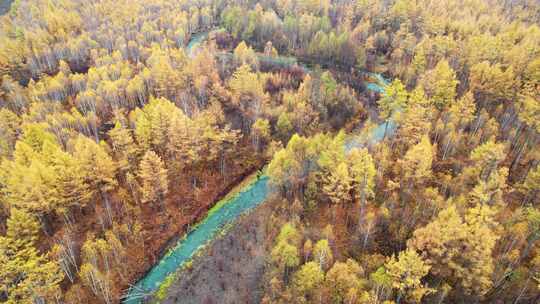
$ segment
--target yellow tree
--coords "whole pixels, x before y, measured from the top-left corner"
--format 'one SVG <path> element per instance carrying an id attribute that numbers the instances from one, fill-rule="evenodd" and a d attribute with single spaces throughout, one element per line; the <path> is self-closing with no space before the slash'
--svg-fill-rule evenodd
<path id="1" fill-rule="evenodd" d="M 349 153 L 347 161 L 350 167 L 350 173 L 353 184 L 354 195 L 359 198 L 360 207 L 360 211 L 358 223 L 358 229 L 361 229 L 365 211 L 367 198 L 368 198 L 374 195 L 374 180 L 376 173 L 375 165 L 372 158 L 367 149 L 357 149 L 355 148 Z"/>
<path id="2" fill-rule="evenodd" d="M 525 180 L 522 185 L 522 189 L 526 196 L 525 199 L 525 203 L 532 200 L 533 204 L 538 203 L 538 194 L 540 191 L 540 165 L 537 165 L 535 168 L 529 171 Z"/>
<path id="3" fill-rule="evenodd" d="M 403 176 L 407 189 L 411 187 L 413 183 L 416 185 L 420 185 L 433 174 L 431 169 L 433 160 L 433 153 L 434 149 L 430 142 L 429 136 L 424 135 L 419 143 L 408 150 L 405 155 L 404 159 L 399 161 L 402 168 Z"/>
<path id="4" fill-rule="evenodd" d="M 4 108 L 0 108 L 0 158 L 6 157 L 10 156 L 14 149 L 16 140 L 20 132 L 20 120 L 18 116 L 14 113 Z"/>
<path id="5" fill-rule="evenodd" d="M 74 158 L 75 158 L 78 170 L 85 173 L 85 182 L 89 187 L 90 192 L 89 196 L 94 197 L 99 194 L 104 203 L 105 209 L 109 223 L 112 223 L 112 210 L 110 204 L 109 193 L 117 186 L 116 175 L 117 166 L 109 154 L 107 144 L 104 142 L 97 143 L 89 138 L 82 135 L 80 135 L 69 142 L 70 149 Z"/>
<path id="6" fill-rule="evenodd" d="M 112 146 L 112 150 L 117 160 L 119 169 L 123 171 L 133 171 L 134 167 L 138 160 L 139 156 L 139 148 L 135 142 L 133 138 L 132 132 L 128 129 L 120 122 L 116 122 L 115 127 L 108 132 L 110 137 Z"/>
<path id="7" fill-rule="evenodd" d="M 286 223 L 282 227 L 278 236 L 276 239 L 276 243 L 271 252 L 271 259 L 278 269 L 285 277 L 287 279 L 289 271 L 300 264 L 299 246 L 300 236 L 296 228 L 292 223 Z"/>
<path id="8" fill-rule="evenodd" d="M 444 144 L 441 147 L 443 155 L 442 158 L 444 159 L 451 154 L 456 144 L 460 144 L 460 139 L 462 139 L 465 127 L 472 122 L 475 117 L 476 106 L 473 94 L 469 91 L 455 102 L 451 104 L 444 119 L 446 135 Z"/>
<path id="9" fill-rule="evenodd" d="M 362 267 L 355 261 L 348 258 L 346 262 L 336 262 L 328 272 L 326 273 L 325 284 L 329 289 L 331 297 L 333 303 L 347 303 L 348 295 L 352 290 L 357 292 L 361 290 L 364 284 L 362 277 L 364 273 Z"/>
<path id="10" fill-rule="evenodd" d="M 234 50 L 233 55 L 234 60 L 237 66 L 246 65 L 247 65 L 256 70 L 258 67 L 258 59 L 254 50 L 250 47 L 243 41 L 241 41 Z"/>
<path id="11" fill-rule="evenodd" d="M 422 280 L 428 273 L 431 267 L 426 261 L 413 250 L 407 248 L 407 250 L 400 252 L 397 259 L 394 255 L 386 262 L 385 267 L 392 281 L 392 287 L 398 291 L 397 303 L 400 303 L 401 298 L 405 296 L 408 300 L 416 303 L 420 303 L 424 295 L 430 293 L 431 289 L 427 288 L 422 281 Z"/>
<path id="12" fill-rule="evenodd" d="M 319 288 L 321 287 L 324 281 L 324 273 L 319 264 L 315 262 L 308 262 L 301 267 L 294 275 L 293 280 L 293 285 L 295 290 L 300 298 L 313 299 L 318 292 L 320 292 Z"/>
<path id="13" fill-rule="evenodd" d="M 399 79 L 395 79 L 392 83 L 385 88 L 384 93 L 381 99 L 377 102 L 379 106 L 380 110 L 380 117 L 386 121 L 384 134 L 383 139 L 386 137 L 387 129 L 391 119 L 393 119 L 395 114 L 404 109 L 407 103 L 408 93 L 405 87 Z"/>
<path id="14" fill-rule="evenodd" d="M 167 99 L 163 98 L 151 98 L 149 103 L 145 105 L 142 109 L 137 109 L 131 114 L 134 119 L 135 126 L 134 135 L 141 148 L 145 150 L 151 149 L 164 158 L 167 154 L 167 148 L 171 139 L 171 127 L 175 119 L 182 120 L 185 116 L 181 109 Z"/>
<path id="15" fill-rule="evenodd" d="M 266 142 L 270 137 L 270 124 L 268 120 L 266 119 L 257 119 L 253 124 L 251 128 L 251 132 L 253 141 L 253 145 L 254 145 L 257 151 L 259 151 L 260 150 L 261 142 Z"/>
<path id="16" fill-rule="evenodd" d="M 351 201 L 350 192 L 352 187 L 351 184 L 351 177 L 350 177 L 347 165 L 345 162 L 340 162 L 334 169 L 329 172 L 329 175 L 325 176 L 324 179 L 323 191 L 333 204 L 336 209 L 339 205 L 347 203 Z M 335 213 L 334 218 L 335 220 Z"/>
<path id="17" fill-rule="evenodd" d="M 265 109 L 265 106 L 269 98 L 268 94 L 264 92 L 264 84 L 266 80 L 266 75 L 259 73 L 253 73 L 250 67 L 244 64 L 237 69 L 229 81 L 229 86 L 232 93 L 232 99 L 233 105 L 237 107 L 244 115 L 243 126 L 243 130 L 249 130 L 253 121 L 259 118 Z"/>
<path id="18" fill-rule="evenodd" d="M 157 202 L 163 207 L 164 199 L 168 192 L 168 185 L 167 170 L 161 158 L 153 151 L 149 150 L 144 155 L 139 165 L 139 177 L 141 181 L 142 201 L 146 203 Z"/>
<path id="19" fill-rule="evenodd" d="M 11 304 L 19 303 L 26 304 L 52 302 L 60 296 L 60 283 L 64 278 L 57 263 L 49 261 L 48 257 L 39 253 L 35 246 L 38 236 L 39 225 L 35 218 L 30 214 L 24 211 L 12 208 L 10 217 L 7 221 L 7 231 L 6 236 L 0 236 L 0 286 L 3 290 L 4 300 Z"/>
<path id="20" fill-rule="evenodd" d="M 486 205 L 479 205 L 468 210 L 464 218 L 457 212 L 456 206 L 452 205 L 439 213 L 436 219 L 424 227 L 417 229 L 408 243 L 408 247 L 419 252 L 431 266 L 430 272 L 435 276 L 444 280 L 455 289 L 460 289 L 470 295 L 481 296 L 490 290 L 492 285 L 493 263 L 492 254 L 498 237 L 497 233 L 497 225 L 493 219 L 495 213 L 493 209 Z"/>
<path id="21" fill-rule="evenodd" d="M 333 255 L 332 250 L 329 245 L 329 243 L 327 239 L 320 239 L 315 245 L 313 249 L 313 258 L 315 262 L 317 262 L 321 269 L 328 269 L 333 262 Z"/>
<path id="22" fill-rule="evenodd" d="M 470 157 L 475 165 L 475 170 L 477 173 L 480 180 L 486 181 L 490 176 L 497 168 L 500 163 L 505 159 L 506 155 L 506 146 L 502 143 L 497 143 L 492 140 L 490 140 L 485 143 L 479 146 L 472 151 Z"/>
<path id="23" fill-rule="evenodd" d="M 421 81 L 423 87 L 427 95 L 432 101 L 432 102 L 440 111 L 452 104 L 456 96 L 456 87 L 459 82 L 456 78 L 456 74 L 445 59 L 441 59 L 437 64 L 433 70 L 427 72 L 423 79 Z"/>
<path id="24" fill-rule="evenodd" d="M 418 143 L 421 139 L 423 135 L 429 133 L 431 126 L 431 120 L 433 113 L 433 107 L 428 104 L 428 98 L 426 97 L 422 87 L 418 87 L 411 92 L 410 92 L 407 105 L 399 117 L 397 134 L 394 139 L 395 141 L 399 143 L 402 148 L 407 148 Z"/>

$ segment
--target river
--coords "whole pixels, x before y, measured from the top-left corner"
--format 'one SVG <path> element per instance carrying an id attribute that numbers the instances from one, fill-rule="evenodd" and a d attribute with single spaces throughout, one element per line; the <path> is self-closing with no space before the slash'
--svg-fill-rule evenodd
<path id="1" fill-rule="evenodd" d="M 242 214 L 254 208 L 264 202 L 271 190 L 268 185 L 268 178 L 265 174 L 259 177 L 231 197 L 227 197 L 210 210 L 206 218 L 199 223 L 183 238 L 141 279 L 130 289 L 124 303 L 129 304 L 139 304 L 145 298 L 158 289 L 167 277 L 181 268 L 200 250 L 220 232 L 224 226 L 233 222 Z M 208 31 L 193 35 L 186 48 L 188 56 L 193 57 L 198 47 L 208 36 Z M 368 76 L 377 80 L 366 85 L 367 89 L 380 93 L 384 92 L 384 87 L 389 82 L 381 75 L 372 73 Z M 373 130 L 368 139 L 372 142 L 377 142 L 383 139 L 386 122 L 382 122 Z M 346 144 L 347 149 L 365 144 L 351 139 Z M 394 130 L 395 125 L 391 120 L 388 125 L 387 134 Z M 291 60 L 292 57 L 284 57 L 292 64 L 297 64 L 295 60 Z"/>
<path id="2" fill-rule="evenodd" d="M 5 14 L 5 13 L 9 12 L 11 5 L 11 3 L 14 1 L 12 0 L 0 0 L 0 16 Z"/>

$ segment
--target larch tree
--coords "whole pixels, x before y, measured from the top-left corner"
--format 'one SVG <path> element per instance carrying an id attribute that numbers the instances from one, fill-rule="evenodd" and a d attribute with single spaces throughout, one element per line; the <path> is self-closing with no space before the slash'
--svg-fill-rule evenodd
<path id="1" fill-rule="evenodd" d="M 133 138 L 132 132 L 121 123 L 117 122 L 115 125 L 115 127 L 108 132 L 110 137 L 112 146 L 112 150 L 117 160 L 119 169 L 123 171 L 129 171 L 133 172 L 135 168 L 134 168 L 138 160 L 140 152 L 138 147 Z"/>
<path id="2" fill-rule="evenodd" d="M 237 107 L 244 115 L 243 126 L 242 130 L 248 131 L 254 121 L 258 119 L 263 113 L 269 98 L 268 94 L 264 90 L 264 85 L 266 78 L 266 74 L 254 73 L 249 66 L 244 64 L 237 69 L 229 81 L 229 86 L 232 93 L 232 99 L 233 105 Z"/>
<path id="3" fill-rule="evenodd" d="M 69 143 L 72 154 L 76 161 L 78 170 L 85 173 L 85 182 L 89 187 L 91 197 L 101 196 L 109 223 L 112 223 L 112 211 L 110 202 L 109 193 L 116 187 L 118 183 L 115 177 L 117 166 L 111 157 L 108 152 L 108 145 L 104 142 L 97 143 L 89 138 L 80 135 Z"/>
<path id="4" fill-rule="evenodd" d="M 257 56 L 256 55 L 254 50 L 250 47 L 243 41 L 238 44 L 238 46 L 234 49 L 233 56 L 234 60 L 237 66 L 246 65 L 247 65 L 254 69 L 254 70 L 258 69 L 258 65 L 259 65 Z"/>
<path id="5" fill-rule="evenodd" d="M 450 118 L 450 122 L 451 120 L 459 131 L 460 131 L 475 118 L 476 110 L 476 105 L 474 95 L 469 91 L 460 98 L 454 103 L 451 104 L 448 111 Z"/>
<path id="6" fill-rule="evenodd" d="M 465 244 L 466 244 L 465 250 L 462 251 L 464 261 L 465 259 L 463 272 L 456 271 L 456 275 L 462 279 L 461 283 L 465 291 L 472 295 L 483 295 L 487 293 L 493 285 L 492 278 L 494 270 L 494 264 L 493 255 L 496 243 L 499 238 L 498 232 L 499 226 L 494 218 L 496 214 L 495 209 L 485 205 L 479 205 L 468 210 L 464 217 L 468 234 Z M 471 270 L 475 275 L 471 276 Z"/>
<path id="7" fill-rule="evenodd" d="M 329 245 L 329 243 L 327 239 L 323 239 L 318 241 L 315 245 L 313 249 L 313 258 L 315 262 L 317 262 L 321 269 L 327 269 L 332 265 L 333 261 L 333 255 L 332 250 Z"/>
<path id="8" fill-rule="evenodd" d="M 276 186 L 286 195 L 290 197 L 297 196 L 303 201 L 303 195 L 302 191 L 306 181 L 306 177 L 308 176 L 312 159 L 312 153 L 309 148 L 310 144 L 310 140 L 296 134 L 288 142 L 287 147 L 276 152 L 268 167 L 267 171 L 272 185 Z"/>
<path id="9" fill-rule="evenodd" d="M 308 262 L 301 267 L 294 275 L 293 280 L 293 285 L 295 290 L 301 298 L 306 297 L 309 299 L 313 299 L 318 292 L 320 292 L 319 288 L 323 285 L 324 281 L 324 272 L 321 268 L 320 265 L 315 262 Z"/>
<path id="10" fill-rule="evenodd" d="M 162 98 L 151 98 L 149 103 L 145 105 L 142 109 L 138 108 L 130 114 L 134 117 L 135 128 L 134 133 L 136 139 L 141 148 L 145 151 L 151 149 L 155 151 L 159 155 L 162 157 L 167 157 L 167 148 L 170 142 L 171 136 L 171 125 L 175 119 L 182 119 L 185 115 L 180 108 L 166 98 L 160 97 Z"/>
<path id="11" fill-rule="evenodd" d="M 296 268 L 300 263 L 299 249 L 296 246 L 285 241 L 279 241 L 273 248 L 271 252 L 271 260 L 277 267 L 284 276 L 287 279 L 290 270 Z"/>
<path id="12" fill-rule="evenodd" d="M 498 167 L 501 162 L 505 159 L 506 155 L 506 146 L 502 143 L 497 143 L 492 140 L 490 140 L 474 149 L 471 153 L 470 158 L 474 163 L 480 180 L 486 181 L 490 176 Z"/>
<path id="13" fill-rule="evenodd" d="M 419 185 L 432 176 L 432 166 L 434 149 L 428 136 L 424 135 L 419 143 L 408 150 L 405 155 L 403 160 L 399 160 L 403 171 L 403 177 L 406 182 L 406 186 L 408 190 L 413 185 Z"/>
<path id="14" fill-rule="evenodd" d="M 522 190 L 526 196 L 524 202 L 531 202 L 534 204 L 538 204 L 538 194 L 540 191 L 540 165 L 537 165 L 535 168 L 529 171 L 524 181 L 522 186 Z"/>
<path id="15" fill-rule="evenodd" d="M 36 219 L 30 214 L 24 211 L 13 208 L 10 216 L 7 222 L 7 231 L 6 236 L 0 236 L 0 286 L 8 303 L 44 303 L 58 298 L 60 294 L 60 283 L 64 278 L 57 263 L 50 261 L 47 256 L 39 253 L 36 247 L 36 243 L 38 236 L 39 225 Z"/>
<path id="16" fill-rule="evenodd" d="M 463 143 L 464 129 L 475 119 L 476 106 L 474 96 L 471 92 L 467 92 L 467 93 L 450 105 L 445 120 L 445 130 L 447 134 L 444 136 L 444 140 L 439 140 L 443 155 L 442 158 L 444 159 L 454 151 L 455 147 Z"/>
<path id="17" fill-rule="evenodd" d="M 532 91 L 537 93 L 532 93 L 526 92 L 520 97 L 518 105 L 518 117 L 520 122 L 524 124 L 524 132 L 517 132 L 512 141 L 514 154 L 512 169 L 516 167 L 527 153 L 529 151 L 533 151 L 538 141 L 537 136 L 538 132 L 540 132 L 540 93 L 538 93 L 538 89 L 529 89 Z M 521 141 L 519 137 L 523 138 Z M 538 83 L 536 87 L 538 87 Z"/>
<path id="18" fill-rule="evenodd" d="M 80 164 L 77 159 L 68 153 L 63 151 L 58 147 L 50 147 L 53 149 L 47 148 L 48 152 L 46 152 L 48 156 L 50 165 L 56 173 L 56 185 L 59 197 L 59 201 L 55 211 L 63 216 L 65 223 L 68 227 L 72 225 L 73 221 L 71 217 L 71 209 L 76 206 L 81 207 L 85 207 L 93 198 L 91 185 L 86 179 L 87 174 L 78 167 Z"/>
<path id="19" fill-rule="evenodd" d="M 402 110 L 406 106 L 408 97 L 408 93 L 405 87 L 399 79 L 395 79 L 392 83 L 385 87 L 384 93 L 381 99 L 379 99 L 378 104 L 381 110 L 380 113 L 381 118 L 385 120 L 385 129 L 383 137 L 384 138 L 386 137 L 388 125 L 395 114 Z"/>
<path id="20" fill-rule="evenodd" d="M 168 183 L 167 170 L 164 163 L 158 155 L 149 149 L 144 155 L 139 165 L 139 177 L 141 181 L 142 201 L 146 203 L 158 203 L 162 208 L 164 204 L 164 199 L 168 192 Z"/>
<path id="21" fill-rule="evenodd" d="M 279 271 L 283 274 L 285 279 L 287 279 L 290 270 L 296 267 L 300 264 L 300 254 L 298 248 L 300 244 L 300 235 L 295 226 L 291 223 L 287 223 L 282 226 L 279 234 L 276 239 L 276 244 L 273 248 L 270 255 L 272 261 L 276 266 Z"/>
<path id="22" fill-rule="evenodd" d="M 386 262 L 385 266 L 387 273 L 392 280 L 392 287 L 398 291 L 397 303 L 400 303 L 401 298 L 405 297 L 410 301 L 416 303 L 420 303 L 423 297 L 432 291 L 421 281 L 428 273 L 431 266 L 419 255 L 414 250 L 408 249 L 407 250 L 400 252 L 397 258 L 393 256 Z"/>
<path id="23" fill-rule="evenodd" d="M 374 186 L 376 171 L 373 159 L 366 148 L 361 149 L 353 149 L 347 157 L 347 161 L 350 167 L 350 173 L 353 183 L 352 189 L 353 189 L 355 195 L 359 200 L 360 207 L 359 211 L 358 230 L 362 229 L 362 224 L 364 219 L 364 215 L 366 207 L 367 199 L 374 195 Z"/>
<path id="24" fill-rule="evenodd" d="M 450 66 L 447 60 L 441 59 L 437 64 L 433 70 L 428 71 L 422 80 L 422 85 L 427 95 L 432 101 L 435 106 L 441 111 L 452 104 L 457 94 L 456 89 L 459 82 L 456 78 L 456 73 Z"/>
<path id="25" fill-rule="evenodd" d="M 455 289 L 460 289 L 471 295 L 481 296 L 490 290 L 492 284 L 491 280 L 494 268 L 492 255 L 498 238 L 497 231 L 497 225 L 493 218 L 495 213 L 493 209 L 486 205 L 479 205 L 470 209 L 464 217 L 459 214 L 455 206 L 452 205 L 439 213 L 436 219 L 424 227 L 417 229 L 408 243 L 408 247 L 422 253 L 422 257 L 431 265 L 430 272 L 435 276 L 443 279 Z M 471 273 L 476 274 L 471 277 Z"/>
<path id="26" fill-rule="evenodd" d="M 421 140 L 422 136 L 430 131 L 431 127 L 431 119 L 433 115 L 433 108 L 428 103 L 428 99 L 421 87 L 418 87 L 410 93 L 407 106 L 403 109 L 403 113 L 399 116 L 397 133 L 393 140 L 397 142 L 402 149 L 408 148 L 413 145 L 417 144 Z"/>
<path id="27" fill-rule="evenodd" d="M 492 64 L 488 61 L 483 61 L 476 64 L 471 67 L 468 81 L 470 89 L 474 94 L 476 99 L 483 105 L 489 105 L 488 102 L 493 105 L 495 105 L 499 102 L 506 100 L 512 97 L 515 93 L 516 80 L 512 68 L 503 69 L 499 63 Z"/>
<path id="28" fill-rule="evenodd" d="M 358 292 L 363 288 L 365 281 L 361 278 L 364 275 L 362 267 L 355 261 L 348 258 L 346 262 L 336 262 L 328 272 L 326 273 L 325 284 L 328 288 L 330 292 L 330 296 L 333 303 L 347 303 L 347 299 L 350 299 L 349 294 L 352 290 Z"/>
<path id="29" fill-rule="evenodd" d="M 15 144 L 18 136 L 21 131 L 20 128 L 20 118 L 16 114 L 5 108 L 1 108 L 0 111 L 0 158 L 7 157 L 11 155 L 15 147 Z"/>
<path id="30" fill-rule="evenodd" d="M 271 135 L 270 124 L 268 120 L 266 119 L 257 119 L 253 124 L 251 128 L 251 133 L 253 140 L 253 144 L 256 150 L 260 151 L 261 147 L 261 143 L 264 144 L 269 139 Z"/>
<path id="31" fill-rule="evenodd" d="M 351 177 L 350 177 L 347 165 L 345 162 L 341 162 L 332 170 L 330 172 L 324 179 L 323 191 L 330 200 L 334 205 L 334 208 L 351 201 L 350 192 L 352 187 L 351 184 Z M 335 213 L 334 218 L 335 220 Z"/>

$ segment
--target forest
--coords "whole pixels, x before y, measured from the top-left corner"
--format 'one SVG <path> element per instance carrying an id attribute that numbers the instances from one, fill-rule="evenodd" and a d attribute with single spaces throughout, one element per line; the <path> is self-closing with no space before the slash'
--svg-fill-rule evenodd
<path id="1" fill-rule="evenodd" d="M 0 2 L 0 49 L 0 303 L 17 304 L 210 303 L 252 303 L 275 304 L 540 303 L 540 3 L 536 0 L 221 0 L 13 0 Z M 263 203 L 231 231 L 253 231 L 235 239 L 231 233 L 225 241 L 243 248 L 237 252 L 210 251 L 202 261 L 219 269 L 219 287 L 182 280 L 185 268 L 131 302 L 133 289 L 175 246 L 203 224 L 240 185 L 252 191 L 265 187 Z M 255 260 L 262 270 L 249 275 L 223 271 L 235 263 L 248 263 Z M 179 285 L 203 294 L 204 301 L 172 296 Z M 250 283 L 235 289 L 226 284 L 234 281 Z M 257 226 L 250 227 L 249 216 L 256 216 Z M 218 243 L 220 250 L 233 250 L 225 243 Z"/>

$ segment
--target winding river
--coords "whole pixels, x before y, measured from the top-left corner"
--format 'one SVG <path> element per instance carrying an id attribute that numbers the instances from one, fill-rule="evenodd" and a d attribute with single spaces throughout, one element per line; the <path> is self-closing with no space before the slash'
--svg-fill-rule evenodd
<path id="1" fill-rule="evenodd" d="M 145 298 L 158 289 L 167 277 L 185 265 L 189 260 L 221 231 L 223 227 L 234 222 L 240 215 L 254 208 L 265 201 L 271 190 L 268 184 L 268 176 L 262 175 L 230 198 L 226 198 L 218 203 L 209 213 L 207 217 L 200 222 L 165 255 L 148 273 L 129 289 L 128 294 L 123 303 L 136 304 L 142 303 Z M 188 56 L 193 57 L 198 47 L 208 36 L 209 31 L 193 35 L 186 48 Z M 370 74 L 371 78 L 375 78 L 377 82 L 369 82 L 366 86 L 368 90 L 380 93 L 384 92 L 384 87 L 389 82 L 379 74 Z M 369 139 L 372 143 L 382 140 L 386 123 L 385 121 L 372 130 Z M 351 139 L 346 145 L 347 149 L 364 144 Z M 289 64 L 298 64 L 293 57 L 277 58 L 282 62 L 289 62 Z M 395 124 L 390 120 L 388 127 L 387 134 L 395 129 Z"/>

